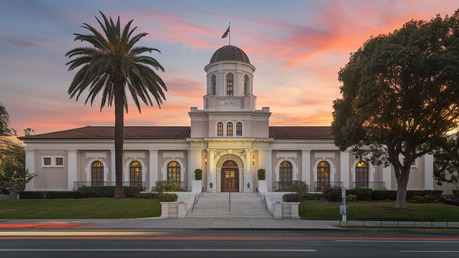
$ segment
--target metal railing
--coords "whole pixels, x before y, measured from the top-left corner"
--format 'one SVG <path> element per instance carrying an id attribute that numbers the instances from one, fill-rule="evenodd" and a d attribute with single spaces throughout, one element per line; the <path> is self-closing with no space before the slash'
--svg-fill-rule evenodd
<path id="1" fill-rule="evenodd" d="M 343 187 L 343 182 L 339 181 L 320 182 L 319 182 L 315 181 L 314 184 L 314 191 L 317 192 L 322 192 L 324 189 L 332 187 Z"/>
<path id="2" fill-rule="evenodd" d="M 202 188 L 201 192 L 200 192 L 195 196 L 191 210 L 192 213 L 194 209 L 194 208 L 197 204 L 200 196 L 203 194 L 204 188 Z"/>
<path id="3" fill-rule="evenodd" d="M 374 190 L 384 190 L 385 188 L 385 182 L 379 181 L 371 181 L 367 182 L 353 182 L 352 184 L 353 188 L 370 188 Z"/>
<path id="4" fill-rule="evenodd" d="M 74 181 L 74 185 L 73 189 L 76 190 L 81 187 L 85 186 L 89 187 L 100 186 L 115 186 L 117 182 L 113 181 Z M 142 190 L 145 190 L 146 186 L 146 182 L 138 182 L 124 181 L 122 182 L 123 186 L 127 186 L 138 187 L 142 188 Z"/>

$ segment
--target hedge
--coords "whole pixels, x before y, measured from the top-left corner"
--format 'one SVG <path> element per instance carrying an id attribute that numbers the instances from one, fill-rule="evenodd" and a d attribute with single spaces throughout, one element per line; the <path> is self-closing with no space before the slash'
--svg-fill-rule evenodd
<path id="1" fill-rule="evenodd" d="M 423 197 L 428 196 L 432 196 L 436 198 L 438 198 L 442 195 L 443 191 L 439 190 L 408 190 L 407 193 L 406 199 L 409 200 L 415 198 L 416 196 Z M 395 190 L 374 190 L 371 196 L 372 201 L 373 200 L 396 200 L 397 191 Z"/>
<path id="2" fill-rule="evenodd" d="M 160 195 L 159 193 L 159 198 L 160 202 L 173 202 L 177 201 L 178 197 L 177 194 L 171 193 L 161 193 Z"/>
<path id="3" fill-rule="evenodd" d="M 371 200 L 373 191 L 371 188 L 353 188 L 355 189 L 350 189 L 346 190 L 346 194 L 347 196 L 351 194 L 356 196 L 357 200 L 366 201 L 367 201 Z"/>
<path id="4" fill-rule="evenodd" d="M 113 198 L 114 196 L 115 190 L 115 186 L 94 186 L 90 187 L 84 186 L 79 188 L 77 191 L 80 192 L 83 198 Z M 127 198 L 133 198 L 140 194 L 141 188 L 137 187 L 131 187 L 123 186 L 126 199 Z"/>
<path id="5" fill-rule="evenodd" d="M 301 196 L 298 194 L 284 194 L 283 197 L 283 202 L 301 202 Z"/>
<path id="6" fill-rule="evenodd" d="M 45 199 L 46 196 L 46 199 L 71 199 L 82 198 L 82 196 L 80 192 L 72 191 L 22 191 L 24 192 L 19 192 L 19 199 Z"/>

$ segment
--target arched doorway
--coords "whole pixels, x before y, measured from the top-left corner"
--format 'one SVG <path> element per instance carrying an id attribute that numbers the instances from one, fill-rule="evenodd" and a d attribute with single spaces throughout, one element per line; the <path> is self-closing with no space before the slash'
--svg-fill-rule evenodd
<path id="1" fill-rule="evenodd" d="M 222 166 L 221 171 L 221 192 L 239 192 L 239 169 L 236 162 L 235 162 L 231 160 L 227 160 Z"/>

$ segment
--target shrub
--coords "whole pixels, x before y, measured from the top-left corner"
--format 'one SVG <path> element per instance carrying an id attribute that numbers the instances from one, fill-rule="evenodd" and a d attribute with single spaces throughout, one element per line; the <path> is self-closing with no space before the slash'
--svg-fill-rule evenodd
<path id="1" fill-rule="evenodd" d="M 352 194 L 356 196 L 357 200 L 367 201 L 371 200 L 373 190 L 370 188 L 356 188 L 352 189 L 346 190 L 347 194 Z"/>
<path id="2" fill-rule="evenodd" d="M 349 202 L 353 202 L 357 201 L 357 196 L 353 194 L 350 194 L 346 196 L 346 201 Z"/>
<path id="3" fill-rule="evenodd" d="M 195 180 L 202 180 L 202 170 L 200 169 L 195 169 L 194 174 L 195 172 Z"/>
<path id="4" fill-rule="evenodd" d="M 438 202 L 439 198 L 432 195 L 426 195 L 424 196 L 414 196 L 413 198 L 409 199 L 409 202 L 420 203 L 433 203 Z"/>
<path id="5" fill-rule="evenodd" d="M 71 199 L 82 198 L 82 196 L 80 192 L 74 191 L 25 191 L 23 192 L 19 192 L 19 198 L 22 199 Z"/>
<path id="6" fill-rule="evenodd" d="M 257 174 L 258 180 L 265 180 L 265 173 L 266 173 L 265 169 L 258 169 Z"/>
<path id="7" fill-rule="evenodd" d="M 371 199 L 374 200 L 380 201 L 387 200 L 396 200 L 396 195 L 397 191 L 395 190 L 374 190 L 372 193 Z"/>
<path id="8" fill-rule="evenodd" d="M 167 181 L 157 181 L 156 184 L 152 189 L 153 192 L 160 192 L 158 193 L 167 192 L 173 192 L 182 191 L 182 190 L 179 183 L 175 182 Z"/>
<path id="9" fill-rule="evenodd" d="M 284 194 L 283 197 L 283 202 L 301 202 L 301 196 L 297 194 Z"/>
<path id="10" fill-rule="evenodd" d="M 160 202 L 173 202 L 177 201 L 178 197 L 177 194 L 171 193 L 161 193 L 160 195 L 159 193 L 159 198 Z"/>
<path id="11" fill-rule="evenodd" d="M 436 198 L 434 199 L 437 199 L 442 195 L 443 191 L 439 190 L 409 190 L 408 189 L 406 198 L 409 200 L 413 199 L 416 196 L 424 197 L 427 196 L 431 196 Z M 374 190 L 371 197 L 372 200 L 396 200 L 397 191 L 395 190 Z"/>
<path id="12" fill-rule="evenodd" d="M 323 190 L 323 194 L 324 198 L 328 201 L 335 202 L 341 201 L 342 197 L 340 196 L 342 195 L 340 187 L 327 187 Z"/>
<path id="13" fill-rule="evenodd" d="M 324 196 L 322 193 L 308 193 L 303 196 L 302 195 L 304 201 L 305 200 L 320 200 L 325 197 Z"/>
<path id="14" fill-rule="evenodd" d="M 309 189 L 308 183 L 307 185 L 306 182 L 297 180 L 294 180 L 291 186 L 291 190 L 295 192 L 301 197 L 302 197 L 308 193 Z"/>
<path id="15" fill-rule="evenodd" d="M 140 199 L 159 199 L 159 194 L 157 193 L 140 193 L 136 195 L 135 194 L 135 198 Z"/>
<path id="16" fill-rule="evenodd" d="M 90 187 L 84 186 L 79 188 L 77 191 L 80 192 L 83 198 L 114 198 L 115 186 L 94 186 Z M 133 198 L 140 193 L 141 189 L 142 188 L 136 187 L 130 187 L 124 186 L 124 191 L 126 198 Z"/>

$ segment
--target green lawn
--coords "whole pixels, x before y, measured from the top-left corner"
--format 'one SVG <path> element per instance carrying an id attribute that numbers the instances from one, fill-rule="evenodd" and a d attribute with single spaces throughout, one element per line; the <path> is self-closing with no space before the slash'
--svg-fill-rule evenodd
<path id="1" fill-rule="evenodd" d="M 368 203 L 354 203 L 348 204 L 349 208 L 349 212 L 348 219 L 350 220 L 361 217 L 398 217 L 402 218 L 406 217 L 413 218 L 435 218 L 439 220 L 455 221 L 459 221 L 459 206 L 435 203 L 421 204 L 408 204 L 406 209 L 394 209 L 394 203 Z M 339 212 L 339 207 L 342 203 L 320 202 L 311 201 L 309 202 L 301 202 L 299 209 L 299 214 L 301 218 L 312 219 L 335 220 L 341 219 Z"/>
<path id="2" fill-rule="evenodd" d="M 153 199 L 121 199 L 99 198 L 89 198 L 85 199 L 28 199 L 5 201 L 0 201 L 0 219 L 98 219 L 121 218 L 157 217 L 161 215 L 161 208 L 159 200 Z"/>

